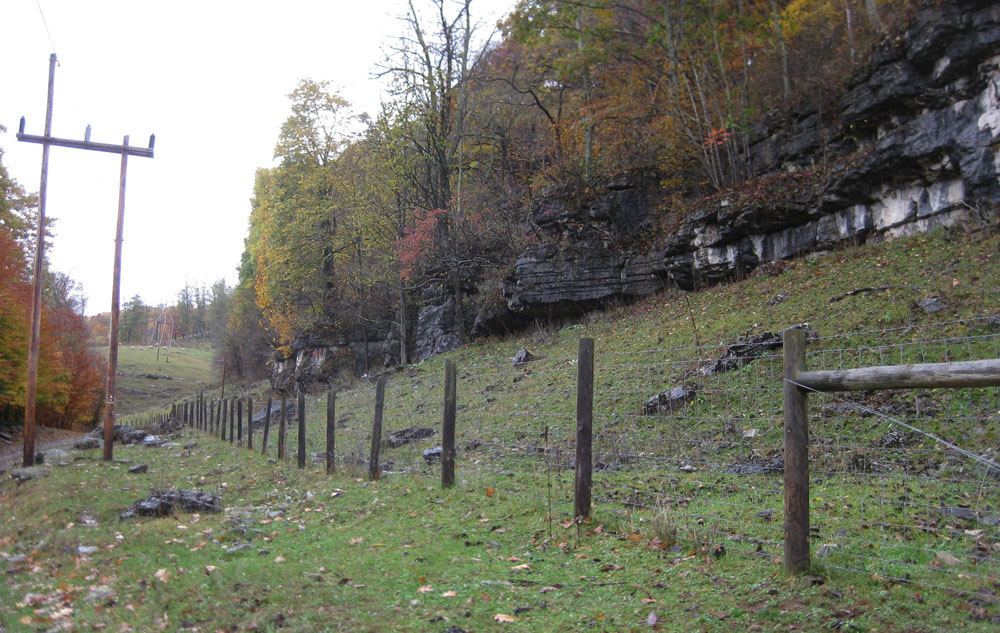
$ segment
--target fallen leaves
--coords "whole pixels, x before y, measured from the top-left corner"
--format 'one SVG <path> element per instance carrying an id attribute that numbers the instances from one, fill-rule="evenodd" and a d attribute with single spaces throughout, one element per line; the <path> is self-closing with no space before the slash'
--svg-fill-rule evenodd
<path id="1" fill-rule="evenodd" d="M 166 583 L 170 580 L 170 573 L 165 569 L 161 568 L 154 573 L 154 577 L 161 582 Z"/>
<path id="2" fill-rule="evenodd" d="M 498 613 L 493 616 L 493 618 L 495 621 L 503 623 L 510 623 L 516 621 L 516 617 L 506 614 L 502 613 Z"/>
<path id="3" fill-rule="evenodd" d="M 417 593 L 422 594 L 424 594 L 432 592 L 433 590 L 432 586 L 428 585 L 422 585 L 417 589 Z"/>

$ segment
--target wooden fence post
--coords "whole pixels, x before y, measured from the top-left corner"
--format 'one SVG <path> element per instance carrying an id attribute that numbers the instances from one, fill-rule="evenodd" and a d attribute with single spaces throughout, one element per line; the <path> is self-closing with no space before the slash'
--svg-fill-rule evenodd
<path id="1" fill-rule="evenodd" d="M 574 514 L 577 519 L 589 517 L 591 504 L 592 464 L 592 428 L 593 406 L 594 344 L 593 338 L 580 338 L 578 345 L 577 409 L 576 424 L 576 446 L 575 479 Z"/>
<path id="2" fill-rule="evenodd" d="M 382 424 L 384 400 L 384 393 L 385 379 L 384 376 L 378 378 L 376 386 L 376 396 L 374 418 L 372 432 L 369 465 L 369 479 L 376 480 L 381 476 L 379 465 L 379 458 L 381 439 Z"/>
<path id="3" fill-rule="evenodd" d="M 237 409 L 237 445 L 242 445 L 243 439 L 243 403 L 242 399 L 238 398 L 236 399 Z"/>
<path id="4" fill-rule="evenodd" d="M 266 455 L 267 447 L 267 443 L 271 418 L 272 403 L 272 399 L 269 395 L 267 402 L 265 416 L 265 421 L 261 444 L 261 455 Z"/>
<path id="5" fill-rule="evenodd" d="M 247 402 L 247 448 L 253 450 L 253 402 L 252 397 L 248 397 Z"/>
<path id="6" fill-rule="evenodd" d="M 326 422 L 326 473 L 329 475 L 335 472 L 335 434 L 336 418 L 335 413 L 336 391 L 330 391 L 327 395 Z"/>
<path id="7" fill-rule="evenodd" d="M 235 442 L 236 404 L 236 398 L 231 398 L 229 404 L 229 441 L 231 444 Z"/>
<path id="8" fill-rule="evenodd" d="M 226 439 L 227 409 L 226 404 L 224 399 L 220 399 L 218 415 L 219 425 L 219 436 L 221 441 L 225 441 Z"/>
<path id="9" fill-rule="evenodd" d="M 786 573 L 798 575 L 807 571 L 810 563 L 809 542 L 809 478 L 807 392 L 790 381 L 798 381 L 799 373 L 805 370 L 805 348 L 806 340 L 804 329 L 785 329 L 783 337 L 783 378 L 784 434 L 785 447 L 784 460 L 784 560 Z"/>
<path id="10" fill-rule="evenodd" d="M 304 392 L 300 389 L 298 394 L 297 403 L 297 417 L 298 427 L 297 444 L 297 465 L 300 470 L 306 468 L 306 443 L 305 404 L 305 397 Z"/>
<path id="11" fill-rule="evenodd" d="M 456 370 L 455 363 L 451 360 L 447 360 L 445 366 L 445 385 L 444 404 L 442 424 L 441 482 L 442 488 L 449 488 L 454 485 L 455 477 L 455 434 L 456 412 Z"/>
<path id="12" fill-rule="evenodd" d="M 285 460 L 286 422 L 287 397 L 283 394 L 280 399 L 280 413 L 279 418 L 278 441 L 277 455 L 279 460 Z"/>

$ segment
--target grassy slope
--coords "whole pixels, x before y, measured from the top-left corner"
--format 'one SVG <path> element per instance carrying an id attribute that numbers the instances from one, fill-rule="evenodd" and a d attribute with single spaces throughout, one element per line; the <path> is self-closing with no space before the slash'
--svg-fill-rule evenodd
<path id="1" fill-rule="evenodd" d="M 655 350 L 690 347 L 697 337 L 703 346 L 734 340 L 754 324 L 773 330 L 806 320 L 822 335 L 996 313 L 1000 298 L 1000 240 L 935 235 L 792 262 L 781 271 L 683 297 L 663 296 L 593 317 L 573 329 L 541 329 L 519 339 L 493 340 L 446 355 L 459 365 L 459 486 L 441 492 L 433 469 L 420 467 L 419 451 L 435 441 L 386 452 L 394 473 L 373 484 L 359 480 L 371 407 L 371 385 L 338 394 L 340 474 L 328 479 L 315 467 L 302 471 L 200 436 L 190 452 L 118 447 L 116 458 L 150 463 L 148 475 L 127 475 L 123 464 L 84 460 L 18 487 L 8 480 L 0 484 L 0 553 L 27 556 L 22 562 L 1 562 L 7 581 L 0 589 L 0 621 L 8 631 L 47 629 L 53 617 L 87 631 L 96 623 L 115 631 L 127 624 L 136 630 L 553 631 L 648 631 L 655 615 L 656 629 L 672 631 L 787 630 L 922 631 L 996 631 L 1000 608 L 990 600 L 891 581 L 878 574 L 817 569 L 822 578 L 786 579 L 771 549 L 756 557 L 724 531 L 698 531 L 698 515 L 719 523 L 730 517 L 711 504 L 738 497 L 753 507 L 781 509 L 774 478 L 738 479 L 707 471 L 713 460 L 725 463 L 744 454 L 721 436 L 752 426 L 766 439 L 753 449 L 765 454 L 780 444 L 780 405 L 770 396 L 740 401 L 733 395 L 762 376 L 773 383 L 774 359 L 705 381 L 682 426 L 633 414 L 646 396 L 675 383 L 685 364 L 639 362 Z M 626 469 L 595 475 L 595 521 L 577 528 L 570 523 L 572 472 L 565 467 L 573 417 L 573 360 L 578 336 L 594 336 L 598 351 L 596 432 L 604 459 L 629 453 L 641 456 Z M 443 361 L 440 356 L 395 376 L 387 388 L 386 429 L 438 424 Z M 152 488 L 199 488 L 223 494 L 226 514 L 118 522 L 117 514 Z M 869 488 L 898 486 L 896 479 L 824 477 L 813 506 L 834 498 L 849 506 Z M 992 401 L 946 400 L 943 405 L 980 420 L 977 442 L 996 447 L 1000 413 Z M 321 448 L 322 400 L 309 399 L 309 451 Z M 509 359 L 524 345 L 540 356 L 531 373 L 511 369 Z M 944 314 L 925 316 L 913 303 L 929 295 L 942 296 L 950 305 Z M 623 486 L 659 502 L 624 508 L 613 493 Z M 781 527 L 750 516 L 739 527 L 772 533 Z M 552 449 L 538 458 L 539 430 L 552 424 Z M 849 441 L 858 445 L 884 431 L 866 423 Z M 830 298 L 863 287 L 894 287 L 830 303 Z M 112 588 L 116 600 L 87 599 L 101 584 Z M 676 475 L 681 458 L 700 469 L 685 480 Z M 691 498 L 690 506 L 672 508 L 663 495 Z M 692 536 L 669 548 L 675 533 L 692 527 Z M 891 529 L 869 535 L 869 542 L 894 539 Z M 957 325 L 934 329 L 934 336 L 967 330 Z M 924 478 L 916 494 L 939 495 Z M 626 451 L 600 443 L 609 441 L 631 442 Z M 510 624 L 494 621 L 497 613 L 516 617 Z M 553 499 L 555 521 L 547 521 L 548 498 Z M 789 297 L 773 306 L 767 301 L 780 292 Z M 847 513 L 852 530 L 863 520 Z M 82 556 L 78 545 L 99 547 Z M 938 548 L 948 534 L 933 533 Z"/>
<path id="2" fill-rule="evenodd" d="M 158 361 L 156 348 L 137 345 L 123 345 L 119 347 L 118 367 L 119 375 L 117 384 L 119 395 L 117 410 L 118 416 L 128 416 L 192 396 L 217 382 L 216 371 L 213 365 L 214 351 L 209 347 L 173 347 L 169 356 L 161 349 Z M 150 374 L 159 378 L 149 378 Z M 105 348 L 101 353 L 107 354 Z"/>

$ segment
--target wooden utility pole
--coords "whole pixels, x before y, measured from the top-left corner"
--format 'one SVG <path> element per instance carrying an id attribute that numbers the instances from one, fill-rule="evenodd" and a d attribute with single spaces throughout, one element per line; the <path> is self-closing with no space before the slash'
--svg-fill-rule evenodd
<path id="1" fill-rule="evenodd" d="M 112 460 L 112 452 L 117 361 L 119 306 L 120 267 L 127 157 L 131 155 L 152 158 L 155 136 L 151 134 L 148 148 L 133 148 L 128 145 L 128 136 L 124 136 L 123 145 L 90 142 L 90 126 L 86 130 L 84 140 L 53 138 L 51 134 L 55 67 L 58 60 L 53 52 L 49 61 L 48 90 L 45 124 L 43 136 L 25 134 L 25 118 L 21 117 L 17 140 L 41 144 L 43 148 L 39 201 L 38 224 L 33 289 L 32 319 L 28 361 L 28 372 L 24 430 L 23 464 L 28 467 L 34 464 L 34 455 L 38 357 L 40 333 L 42 270 L 44 259 L 44 230 L 49 148 L 54 146 L 121 154 L 120 185 L 114 266 L 112 308 L 112 318 L 109 348 L 109 369 L 107 385 L 103 456 L 106 461 Z"/>

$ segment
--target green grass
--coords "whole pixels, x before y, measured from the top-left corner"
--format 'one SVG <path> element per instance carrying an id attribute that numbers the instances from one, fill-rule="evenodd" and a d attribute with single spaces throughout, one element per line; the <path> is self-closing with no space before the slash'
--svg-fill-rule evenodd
<path id="1" fill-rule="evenodd" d="M 170 403 L 190 397 L 215 385 L 219 379 L 213 363 L 216 354 L 211 347 L 172 347 L 169 356 L 162 347 L 157 360 L 157 348 L 138 345 L 121 345 L 119 349 L 116 412 L 120 417 L 127 417 L 159 407 L 169 406 Z M 99 351 L 106 356 L 107 350 L 103 349 Z"/>
<path id="2" fill-rule="evenodd" d="M 791 262 L 734 284 L 684 295 L 667 294 L 584 318 L 581 324 L 537 327 L 523 337 L 488 340 L 391 374 L 386 392 L 385 433 L 415 426 L 439 427 L 445 359 L 458 364 L 457 486 L 442 492 L 437 467 L 423 463 L 421 451 L 440 442 L 439 436 L 395 449 L 382 448 L 381 464 L 392 463 L 378 482 L 364 481 L 375 387 L 365 381 L 337 393 L 337 474 L 326 478 L 317 459 L 302 471 L 191 431 L 163 450 L 116 446 L 116 458 L 151 464 L 147 475 L 127 475 L 124 464 L 85 459 L 26 484 L 0 483 L 1 504 L 0 553 L 28 556 L 22 563 L 3 563 L 7 583 L 0 590 L 0 621 L 8 631 L 47 630 L 61 605 L 76 628 L 214 631 L 764 631 L 994 631 L 1000 618 L 996 600 L 1000 527 L 962 516 L 960 508 L 1000 517 L 998 483 L 967 458 L 907 432 L 899 445 L 883 445 L 892 424 L 877 416 L 831 408 L 836 399 L 811 396 L 813 572 L 805 578 L 785 578 L 781 561 L 781 476 L 725 473 L 725 467 L 781 452 L 781 357 L 765 356 L 742 368 L 714 376 L 691 373 L 757 324 L 756 333 L 806 321 L 821 338 L 810 345 L 809 367 L 982 358 L 994 355 L 998 334 L 987 321 L 968 319 L 996 313 L 1000 300 L 1000 240 L 936 234 Z M 853 399 L 977 452 L 1000 449 L 1000 407 L 994 390 L 855 393 Z M 573 452 L 577 339 L 595 337 L 595 462 L 593 519 L 582 525 L 572 523 Z M 222 494 L 226 512 L 118 522 L 119 512 L 153 488 L 201 489 Z M 698 388 L 695 400 L 673 415 L 639 415 L 646 398 L 680 383 Z M 325 397 L 307 398 L 307 451 L 322 452 Z M 933 294 L 947 301 L 945 312 L 926 316 L 915 303 Z M 100 584 L 115 591 L 114 605 L 85 600 Z M 528 347 L 539 359 L 519 369 L 509 362 L 519 348 Z M 858 288 L 892 285 L 891 289 L 829 300 Z M 956 568 L 934 563 L 939 551 L 960 559 Z M 271 427 L 268 453 L 273 456 L 277 432 Z M 508 624 L 493 620 L 498 613 L 517 618 Z M 78 545 L 100 547 L 81 557 Z M 293 422 L 287 446 L 297 446 Z M 780 292 L 789 298 L 768 304 Z"/>

